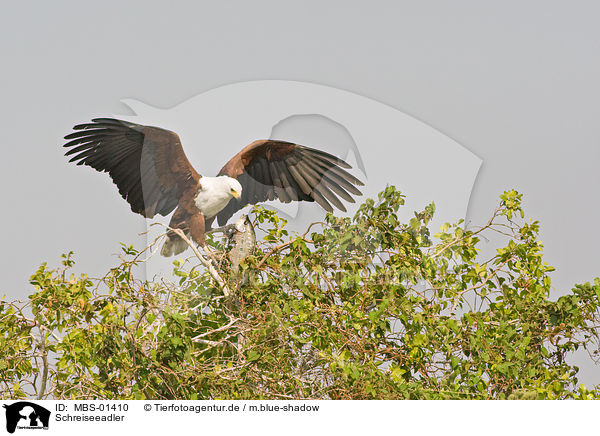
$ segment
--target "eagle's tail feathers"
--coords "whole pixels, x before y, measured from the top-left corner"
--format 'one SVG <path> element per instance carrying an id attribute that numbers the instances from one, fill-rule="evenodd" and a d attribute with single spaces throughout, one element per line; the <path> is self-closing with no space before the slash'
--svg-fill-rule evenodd
<path id="1" fill-rule="evenodd" d="M 173 255 L 177 255 L 183 252 L 188 248 L 188 244 L 182 238 L 178 236 L 175 232 L 169 231 L 167 234 L 167 239 L 163 245 L 161 251 L 161 255 L 165 257 L 169 257 Z M 190 238 L 189 237 L 189 232 L 186 232 L 186 237 Z"/>

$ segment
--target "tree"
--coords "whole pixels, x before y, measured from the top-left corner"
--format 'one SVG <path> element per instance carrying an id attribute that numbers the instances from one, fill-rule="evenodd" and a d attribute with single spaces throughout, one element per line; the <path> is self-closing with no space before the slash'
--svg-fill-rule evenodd
<path id="1" fill-rule="evenodd" d="M 122 262 L 98 280 L 70 275 L 72 253 L 64 255 L 61 268 L 51 269 L 44 263 L 30 279 L 36 290 L 25 304 L 0 302 L 0 388 L 2 397 L 142 399 L 414 399 L 599 398 L 599 388 L 588 389 L 577 381 L 578 368 L 566 362 L 568 354 L 582 347 L 597 356 L 600 297 L 600 280 L 575 286 L 569 293 L 555 300 L 549 299 L 552 267 L 543 263 L 538 221 L 525 221 L 519 192 L 506 191 L 488 223 L 481 227 L 464 230 L 461 222 L 445 225 L 433 238 L 428 227 L 435 210 L 432 203 L 406 223 L 400 222 L 397 213 L 405 198 L 393 187 L 388 187 L 377 200 L 367 199 L 352 219 L 327 215 L 325 222 L 313 225 L 304 235 L 288 235 L 285 221 L 272 211 L 255 208 L 257 225 L 265 234 L 253 253 L 233 268 L 225 241 L 209 239 L 221 285 L 193 257 L 173 263 L 179 284 L 136 280 L 131 269 L 142 261 L 143 253 L 124 245 Z M 482 261 L 477 253 L 481 238 L 492 232 L 501 233 L 506 243 L 490 260 Z"/>

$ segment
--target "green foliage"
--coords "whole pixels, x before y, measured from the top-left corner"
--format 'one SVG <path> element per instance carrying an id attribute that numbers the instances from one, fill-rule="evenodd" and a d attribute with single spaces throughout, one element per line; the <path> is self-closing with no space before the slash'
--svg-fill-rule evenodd
<path id="1" fill-rule="evenodd" d="M 192 258 L 174 262 L 178 284 L 135 280 L 131 270 L 142 258 L 133 247 L 123 247 L 123 261 L 100 280 L 68 275 L 73 263 L 71 254 L 65 255 L 62 268 L 50 269 L 44 263 L 30 279 L 36 290 L 25 304 L 0 302 L 0 396 L 5 397 L 151 399 L 532 399 L 599 398 L 599 388 L 589 390 L 577 381 L 578 368 L 566 362 L 570 353 L 581 348 L 597 352 L 600 297 L 600 280 L 575 286 L 570 293 L 555 300 L 549 299 L 551 267 L 543 263 L 538 221 L 525 221 L 519 192 L 507 191 L 501 197 L 501 204 L 484 227 L 465 230 L 460 223 L 445 226 L 433 237 L 428 227 L 435 210 L 432 204 L 405 224 L 396 215 L 405 199 L 394 187 L 388 187 L 376 201 L 368 198 L 352 219 L 331 216 L 301 236 L 288 234 L 285 221 L 269 210 L 255 208 L 256 221 L 264 237 L 252 256 L 243 261 L 238 272 L 233 269 L 218 240 L 209 239 L 219 263 L 218 271 L 232 294 L 228 296 Z M 477 253 L 480 242 L 488 233 L 500 233 L 506 241 L 493 258 L 483 261 Z M 47 368 L 47 388 L 39 392 Z"/>

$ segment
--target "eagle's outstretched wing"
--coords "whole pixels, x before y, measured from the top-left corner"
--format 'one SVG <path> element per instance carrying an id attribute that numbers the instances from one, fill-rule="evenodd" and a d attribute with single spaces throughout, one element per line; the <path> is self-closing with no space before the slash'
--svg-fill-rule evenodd
<path id="1" fill-rule="evenodd" d="M 191 165 L 184 152 L 178 135 L 171 131 L 155 127 L 141 125 L 109 118 L 96 118 L 90 123 L 75 125 L 74 132 L 64 137 L 69 141 L 64 146 L 70 148 L 66 155 L 75 155 L 69 160 L 80 165 L 87 165 L 101 172 L 107 172 L 117 186 L 120 194 L 131 206 L 132 211 L 151 219 L 155 214 L 167 215 L 177 207 L 179 200 L 187 193 L 197 189 L 200 176 Z"/>
<path id="2" fill-rule="evenodd" d="M 218 175 L 227 175 L 237 179 L 243 187 L 240 199 L 232 199 L 228 204 L 217 216 L 219 225 L 224 225 L 232 215 L 245 206 L 276 198 L 285 203 L 293 201 L 315 201 L 328 211 L 333 212 L 332 204 L 343 211 L 347 211 L 338 196 L 349 202 L 355 202 L 350 194 L 362 195 L 356 186 L 363 186 L 362 182 L 343 169 L 352 168 L 346 162 L 328 153 L 304 146 L 278 140 L 258 140 L 247 146 L 230 160 L 220 171 Z"/>

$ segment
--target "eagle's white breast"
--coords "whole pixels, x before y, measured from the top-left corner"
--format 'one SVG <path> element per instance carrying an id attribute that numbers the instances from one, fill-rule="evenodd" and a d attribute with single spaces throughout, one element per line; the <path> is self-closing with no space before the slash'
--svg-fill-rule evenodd
<path id="1" fill-rule="evenodd" d="M 211 218 L 217 215 L 228 203 L 233 198 L 232 191 L 232 186 L 236 192 L 241 193 L 241 187 L 236 180 L 227 176 L 222 176 L 218 177 L 201 177 L 200 182 L 201 187 L 195 199 L 195 203 L 206 218 Z"/>

